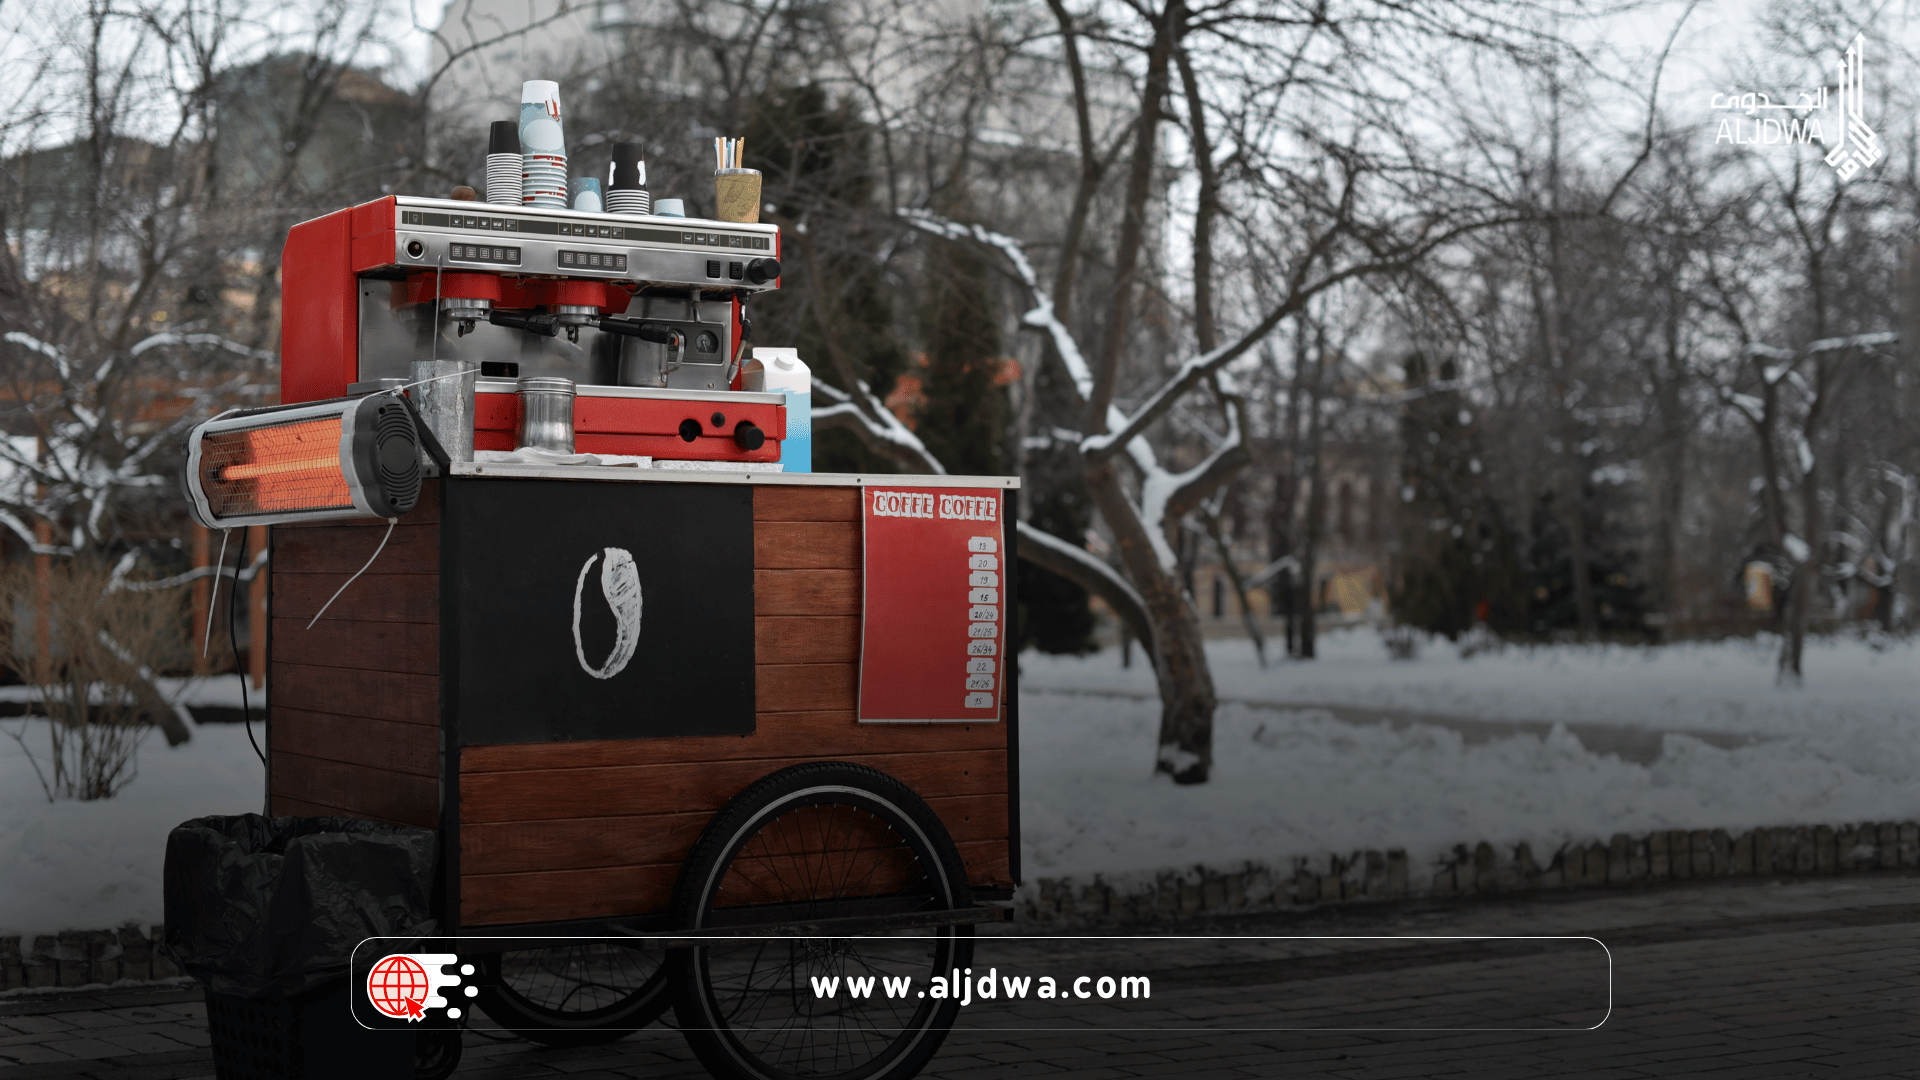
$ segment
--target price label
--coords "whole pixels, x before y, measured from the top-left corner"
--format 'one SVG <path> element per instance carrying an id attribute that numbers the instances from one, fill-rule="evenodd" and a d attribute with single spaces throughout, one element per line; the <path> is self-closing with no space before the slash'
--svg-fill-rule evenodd
<path id="1" fill-rule="evenodd" d="M 998 721 L 1001 707 L 997 660 L 1007 600 L 1000 574 L 1004 497 L 997 489 L 873 488 L 863 489 L 863 586 L 862 654 L 858 716 L 861 721 Z"/>

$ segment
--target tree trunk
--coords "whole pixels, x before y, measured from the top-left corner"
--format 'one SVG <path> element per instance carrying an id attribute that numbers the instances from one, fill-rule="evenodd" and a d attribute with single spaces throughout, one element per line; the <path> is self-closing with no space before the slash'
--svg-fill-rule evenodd
<path id="1" fill-rule="evenodd" d="M 1561 511 L 1567 528 L 1570 571 L 1574 591 L 1579 632 L 1582 639 L 1594 636 L 1598 629 L 1598 615 L 1592 580 L 1591 563 L 1584 509 L 1585 487 L 1585 463 L 1574 446 L 1569 445 L 1564 480 L 1561 495 Z"/>
<path id="2" fill-rule="evenodd" d="M 1314 595 L 1317 573 L 1317 553 L 1325 516 L 1325 489 L 1322 455 L 1324 436 L 1323 410 L 1321 406 L 1325 380 L 1326 348 L 1323 336 L 1316 327 L 1316 339 L 1310 377 L 1306 381 L 1304 405 L 1307 416 L 1307 431 L 1303 456 L 1307 471 L 1306 479 L 1308 497 L 1300 549 L 1300 604 L 1299 659 L 1316 658 L 1317 599 Z"/>
<path id="3" fill-rule="evenodd" d="M 1243 624 L 1254 646 L 1259 667 L 1263 670 L 1267 667 L 1264 637 L 1250 603 L 1244 578 L 1233 560 L 1231 545 L 1225 535 L 1217 514 L 1203 508 L 1202 512 L 1209 534 L 1215 545 L 1223 568 L 1231 584 L 1241 615 Z"/>
<path id="4" fill-rule="evenodd" d="M 1088 481 L 1094 503 L 1113 534 L 1128 577 L 1142 595 L 1155 624 L 1155 666 L 1163 705 L 1155 772 L 1170 775 L 1177 784 L 1204 783 L 1209 778 L 1212 759 L 1212 726 L 1216 699 L 1198 620 L 1173 573 L 1161 565 L 1147 530 L 1127 496 L 1114 464 L 1110 461 L 1088 469 Z"/>
<path id="5" fill-rule="evenodd" d="M 1785 614 L 1784 636 L 1777 677 L 1782 684 L 1799 685 L 1802 679 L 1802 664 L 1804 645 L 1816 592 L 1819 587 L 1819 570 L 1825 533 L 1820 497 L 1819 469 L 1813 468 L 1805 471 L 1800 480 L 1802 540 L 1807 554 L 1804 559 L 1793 556 L 1793 574 Z M 1817 398 L 1804 429 L 1809 443 L 1819 418 Z"/>

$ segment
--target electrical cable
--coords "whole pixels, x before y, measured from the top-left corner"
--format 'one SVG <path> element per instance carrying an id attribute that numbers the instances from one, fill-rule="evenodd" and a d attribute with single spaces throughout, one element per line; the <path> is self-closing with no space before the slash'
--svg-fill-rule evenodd
<path id="1" fill-rule="evenodd" d="M 206 627 L 203 642 L 203 658 L 207 656 L 210 649 L 211 628 L 216 607 L 220 581 L 224 567 L 224 556 L 231 529 L 222 529 L 222 546 L 219 555 L 213 565 L 213 588 L 209 600 Z"/>
<path id="2" fill-rule="evenodd" d="M 234 584 L 229 590 L 229 636 L 236 672 L 240 679 L 243 719 L 249 741 L 264 767 L 267 763 L 264 754 L 254 736 L 251 726 L 250 706 L 247 691 L 247 673 L 241 666 L 237 642 L 236 596 L 238 591 L 240 569 L 246 553 L 246 535 L 244 530 L 237 551 L 234 572 Z"/>
<path id="3" fill-rule="evenodd" d="M 338 597 L 373 564 L 389 539 L 397 522 L 398 518 L 389 518 L 387 530 L 380 543 L 364 565 L 335 592 L 310 621 L 305 629 L 310 629 Z"/>

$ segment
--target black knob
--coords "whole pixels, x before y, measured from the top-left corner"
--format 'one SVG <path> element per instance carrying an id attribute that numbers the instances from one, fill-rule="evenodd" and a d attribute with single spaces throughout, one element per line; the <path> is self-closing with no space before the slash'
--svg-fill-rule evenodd
<path id="1" fill-rule="evenodd" d="M 746 451 L 754 451 L 760 449 L 766 441 L 765 433 L 750 421 L 742 420 L 735 426 L 733 437 L 737 446 Z"/>
<path id="2" fill-rule="evenodd" d="M 678 434 L 685 441 L 690 443 L 696 441 L 702 433 L 702 429 L 698 419 L 688 418 L 682 421 L 678 428 Z"/>
<path id="3" fill-rule="evenodd" d="M 726 422 L 724 414 L 719 412 L 714 412 L 711 417 L 711 425 L 717 428 L 724 427 Z"/>
<path id="4" fill-rule="evenodd" d="M 770 258 L 755 258 L 748 263 L 746 270 L 746 279 L 755 285 L 764 284 L 779 277 L 781 272 L 780 262 L 776 259 Z"/>

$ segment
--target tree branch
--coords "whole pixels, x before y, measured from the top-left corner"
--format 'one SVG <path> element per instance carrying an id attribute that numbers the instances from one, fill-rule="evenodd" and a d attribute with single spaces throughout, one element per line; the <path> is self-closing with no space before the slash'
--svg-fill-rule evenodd
<path id="1" fill-rule="evenodd" d="M 1021 520 L 1018 524 L 1019 557 L 1064 577 L 1097 596 L 1126 623 L 1131 633 L 1146 646 L 1146 653 L 1150 659 L 1157 656 L 1153 626 L 1144 599 L 1119 572 L 1087 551 Z"/>

